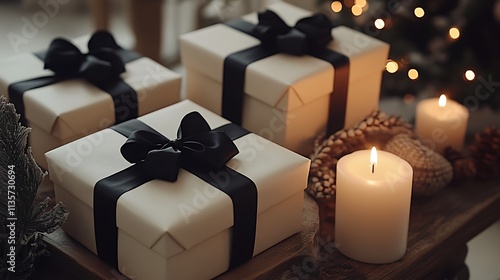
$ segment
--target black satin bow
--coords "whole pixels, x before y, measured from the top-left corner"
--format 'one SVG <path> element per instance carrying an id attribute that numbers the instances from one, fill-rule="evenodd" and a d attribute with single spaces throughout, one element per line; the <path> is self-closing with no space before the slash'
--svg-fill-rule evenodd
<path id="1" fill-rule="evenodd" d="M 259 38 L 264 46 L 270 46 L 276 48 L 281 52 L 296 55 L 305 55 L 310 49 L 323 48 L 333 39 L 331 32 L 333 25 L 326 15 L 319 13 L 312 16 L 304 18 L 298 21 L 294 27 L 289 26 L 273 11 L 268 10 L 258 14 L 259 23 L 256 26 L 253 31 L 256 37 Z"/>
<path id="2" fill-rule="evenodd" d="M 121 152 L 124 158 L 131 163 L 141 163 L 143 166 L 143 171 L 155 178 L 166 180 L 174 183 L 177 179 L 179 168 L 184 163 L 193 164 L 202 168 L 211 169 L 220 169 L 233 157 L 239 152 L 232 140 L 223 132 L 219 131 L 212 131 L 203 117 L 197 112 L 192 112 L 183 117 L 177 133 L 177 139 L 171 140 L 158 133 L 142 130 L 136 131 L 131 134 L 125 144 L 122 145 Z"/>
<path id="3" fill-rule="evenodd" d="M 85 54 L 80 51 L 75 45 L 63 38 L 57 38 L 52 41 L 45 56 L 44 60 L 45 64 L 44 68 L 52 70 L 57 75 L 65 77 L 72 77 L 81 76 L 95 84 L 99 84 L 109 80 L 118 78 L 121 73 L 125 72 L 125 68 L 124 63 L 120 57 L 114 51 L 122 49 L 116 42 L 110 33 L 105 31 L 97 31 L 90 39 L 88 43 L 89 52 Z"/>

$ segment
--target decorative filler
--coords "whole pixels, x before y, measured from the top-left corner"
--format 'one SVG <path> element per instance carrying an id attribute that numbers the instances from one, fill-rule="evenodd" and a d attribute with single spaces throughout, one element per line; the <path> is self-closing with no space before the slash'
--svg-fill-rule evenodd
<path id="1" fill-rule="evenodd" d="M 0 279 L 27 279 L 34 269 L 34 263 L 37 257 L 49 255 L 43 240 L 43 234 L 53 232 L 67 219 L 68 212 L 63 204 L 59 203 L 50 210 L 46 211 L 49 201 L 48 197 L 36 207 L 34 201 L 39 186 L 45 175 L 35 162 L 31 154 L 31 149 L 27 143 L 30 129 L 19 124 L 19 116 L 16 112 L 13 105 L 7 103 L 4 96 L 0 96 L 0 181 L 0 213 L 1 221 L 0 234 L 2 238 L 0 245 L 1 258 Z"/>
<path id="2" fill-rule="evenodd" d="M 454 177 L 455 180 L 468 179 L 476 179 L 486 180 L 498 178 L 500 175 L 500 129 L 495 127 L 486 127 L 483 131 L 476 133 L 473 144 L 469 148 L 469 154 L 466 156 L 456 150 L 449 148 L 445 150 L 444 155 L 451 163 L 453 167 Z"/>
<path id="3" fill-rule="evenodd" d="M 311 164 L 307 192 L 315 198 L 332 198 L 335 194 L 336 166 L 338 159 L 347 154 L 359 150 L 368 149 L 374 146 L 397 155 L 410 163 L 414 171 L 413 195 L 420 196 L 429 196 L 443 188 L 451 181 L 453 176 L 451 164 L 442 156 L 426 147 L 415 135 L 411 125 L 399 117 L 393 116 L 387 116 L 384 112 L 375 111 L 353 127 L 339 131 L 325 139 L 323 134 L 317 137 L 314 144 L 314 152 L 311 156 Z"/>

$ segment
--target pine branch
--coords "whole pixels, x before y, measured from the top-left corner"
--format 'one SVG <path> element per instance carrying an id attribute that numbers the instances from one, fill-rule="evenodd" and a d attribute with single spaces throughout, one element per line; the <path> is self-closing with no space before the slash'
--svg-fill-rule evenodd
<path id="1" fill-rule="evenodd" d="M 43 242 L 43 234 L 52 232 L 66 220 L 68 212 L 60 202 L 51 210 L 47 212 L 48 198 L 37 207 L 33 207 L 38 188 L 46 175 L 35 162 L 28 144 L 28 135 L 31 129 L 20 125 L 19 118 L 13 105 L 6 103 L 5 97 L 0 96 L 0 217 L 3 225 L 0 229 L 1 242 L 0 247 L 1 260 L 0 273 L 0 279 L 25 279 L 32 273 L 36 257 L 49 254 Z M 12 248 L 15 248 L 15 269 L 9 262 Z M 16 225 L 10 228 L 6 226 L 13 223 Z"/>

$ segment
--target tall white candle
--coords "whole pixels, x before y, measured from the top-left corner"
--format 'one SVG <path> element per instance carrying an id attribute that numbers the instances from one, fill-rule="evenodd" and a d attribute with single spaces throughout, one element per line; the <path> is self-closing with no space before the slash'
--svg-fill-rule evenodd
<path id="1" fill-rule="evenodd" d="M 436 98 L 427 99 L 422 101 L 417 104 L 415 130 L 417 135 L 426 143 L 437 152 L 442 153 L 446 147 L 451 147 L 461 152 L 463 148 L 469 114 L 468 110 L 462 105 L 452 100 L 446 100 L 446 95 L 441 95 L 440 99 Z"/>
<path id="2" fill-rule="evenodd" d="M 350 258 L 367 263 L 387 263 L 395 261 L 403 257 L 406 251 L 412 186 L 413 170 L 409 163 L 395 155 L 384 151 L 378 151 L 378 162 L 370 161 L 371 150 L 364 150 L 351 153 L 341 158 L 337 164 L 336 208 L 335 213 L 335 244 L 339 251 Z"/>

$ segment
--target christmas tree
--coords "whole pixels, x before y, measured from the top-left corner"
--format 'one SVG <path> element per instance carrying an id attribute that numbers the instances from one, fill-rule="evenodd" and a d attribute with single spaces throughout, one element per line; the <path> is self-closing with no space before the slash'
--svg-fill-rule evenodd
<path id="1" fill-rule="evenodd" d="M 442 93 L 471 109 L 481 106 L 490 106 L 495 109 L 500 109 L 500 54 L 497 50 L 497 38 L 500 34 L 500 0 L 474 1 L 470 0 L 452 1 L 448 0 L 426 1 L 380 0 L 318 0 L 318 8 L 330 17 L 335 23 L 353 28 L 390 44 L 391 48 L 383 79 L 381 93 L 386 96 L 400 96 L 411 102 L 414 96 L 437 96 Z"/>

